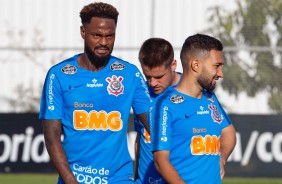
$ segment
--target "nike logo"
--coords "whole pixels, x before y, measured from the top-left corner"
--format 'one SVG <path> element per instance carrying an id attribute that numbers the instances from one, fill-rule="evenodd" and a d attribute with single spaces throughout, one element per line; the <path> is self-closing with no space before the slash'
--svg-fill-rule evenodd
<path id="1" fill-rule="evenodd" d="M 75 86 L 71 86 L 70 84 L 69 89 L 70 90 L 72 90 L 78 88 L 82 86 L 84 86 L 84 84 L 82 84 Z"/>

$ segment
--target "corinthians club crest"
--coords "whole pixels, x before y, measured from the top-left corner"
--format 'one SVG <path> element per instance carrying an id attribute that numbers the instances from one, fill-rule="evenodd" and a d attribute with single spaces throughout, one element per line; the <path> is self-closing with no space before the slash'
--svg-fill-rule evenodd
<path id="1" fill-rule="evenodd" d="M 114 75 L 111 77 L 107 77 L 106 80 L 109 84 L 108 83 L 107 89 L 108 93 L 113 95 L 117 96 L 121 94 L 123 94 L 124 88 L 123 84 L 122 83 L 123 77 L 121 76 L 118 77 Z"/>
<path id="2" fill-rule="evenodd" d="M 211 114 L 213 121 L 220 124 L 221 123 L 223 119 L 222 116 L 218 111 L 217 107 L 215 105 L 211 104 L 209 105 L 208 106 L 209 110 L 210 109 L 212 113 Z"/>

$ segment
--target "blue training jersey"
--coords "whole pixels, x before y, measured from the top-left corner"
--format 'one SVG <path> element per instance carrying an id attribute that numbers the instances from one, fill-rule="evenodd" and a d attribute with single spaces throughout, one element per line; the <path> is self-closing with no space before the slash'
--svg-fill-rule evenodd
<path id="1" fill-rule="evenodd" d="M 213 92 L 208 92 L 204 90 L 201 98 L 197 99 L 178 92 L 174 87 L 170 87 L 156 99 L 150 114 L 149 120 L 151 129 L 151 141 L 152 151 L 156 151 L 165 150 L 170 151 L 170 161 L 177 171 L 180 176 L 186 183 L 193 184 L 206 183 L 213 184 L 217 184 L 221 183 L 220 172 L 220 138 L 222 129 L 230 125 L 231 121 L 221 106 Z"/>
<path id="2" fill-rule="evenodd" d="M 127 142 L 128 119 L 130 114 L 131 106 L 136 114 L 141 114 L 149 111 L 150 103 L 150 98 L 146 83 L 142 75 L 134 65 L 115 57 L 111 56 L 107 65 L 101 70 L 97 72 L 93 72 L 80 67 L 79 68 L 77 59 L 79 55 L 76 55 L 52 67 L 47 74 L 42 94 L 39 119 L 48 119 L 61 120 L 62 124 L 64 138 L 62 143 L 71 169 L 79 183 L 122 183 L 132 181 L 133 175 L 133 163 L 128 151 Z M 59 183 L 63 183 L 62 179 L 59 177 Z"/>
<path id="3" fill-rule="evenodd" d="M 150 139 L 150 135 L 144 127 L 141 121 L 140 121 L 136 115 L 134 117 L 134 127 L 136 132 L 140 134 L 140 142 L 138 164 L 138 177 L 135 182 L 137 184 L 154 184 L 158 183 L 162 181 L 162 178 L 154 166 L 153 155 L 151 151 L 151 147 L 150 143 L 151 143 Z M 153 90 L 148 87 L 152 100 L 154 100 L 157 96 L 153 91 Z"/>
<path id="4" fill-rule="evenodd" d="M 151 150 L 151 146 L 150 143 L 151 143 L 149 134 L 144 127 L 141 121 L 135 116 L 134 115 L 134 119 L 135 131 L 140 134 L 140 142 L 139 153 L 138 173 L 138 177 L 135 182 L 137 184 L 157 184 L 163 182 L 162 178 L 156 169 L 154 165 L 153 155 Z M 149 92 L 152 99 L 152 101 L 156 99 L 158 95 L 155 94 L 153 90 L 149 87 L 148 88 Z M 182 76 L 182 73 L 181 73 L 176 72 L 181 76 Z"/>

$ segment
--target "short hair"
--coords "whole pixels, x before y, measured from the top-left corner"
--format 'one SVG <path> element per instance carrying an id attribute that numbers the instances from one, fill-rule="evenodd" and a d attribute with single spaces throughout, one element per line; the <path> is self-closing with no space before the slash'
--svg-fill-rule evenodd
<path id="1" fill-rule="evenodd" d="M 82 24 L 89 23 L 90 23 L 92 17 L 96 17 L 113 19 L 115 22 L 116 25 L 117 23 L 119 13 L 115 7 L 109 4 L 101 2 L 95 2 L 97 3 L 92 3 L 85 6 L 84 6 L 80 12 L 80 16 Z"/>
<path id="2" fill-rule="evenodd" d="M 150 68 L 159 67 L 157 66 L 165 65 L 165 67 L 171 66 L 170 65 L 174 59 L 174 51 L 172 46 L 171 43 L 166 40 L 162 38 L 150 38 L 146 40 L 145 40 L 142 45 L 139 52 L 139 60 L 141 64 Z"/>
<path id="3" fill-rule="evenodd" d="M 223 50 L 223 46 L 221 42 L 217 39 L 213 37 L 207 35 L 201 34 L 194 34 L 196 35 L 189 36 L 185 41 L 182 47 L 180 54 L 180 58 L 182 62 L 182 66 L 183 65 L 185 64 L 183 63 L 186 58 L 188 61 L 192 57 L 197 55 L 198 56 L 200 55 L 205 56 L 212 50 L 222 51 Z"/>

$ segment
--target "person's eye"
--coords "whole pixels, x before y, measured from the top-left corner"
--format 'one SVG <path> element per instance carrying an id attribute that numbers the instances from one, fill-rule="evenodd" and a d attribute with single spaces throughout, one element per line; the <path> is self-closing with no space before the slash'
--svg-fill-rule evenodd
<path id="1" fill-rule="evenodd" d="M 93 34 L 93 37 L 96 38 L 100 38 L 102 36 L 98 34 Z"/>
<path id="2" fill-rule="evenodd" d="M 106 38 L 111 39 L 115 36 L 113 35 L 107 35 Z"/>

